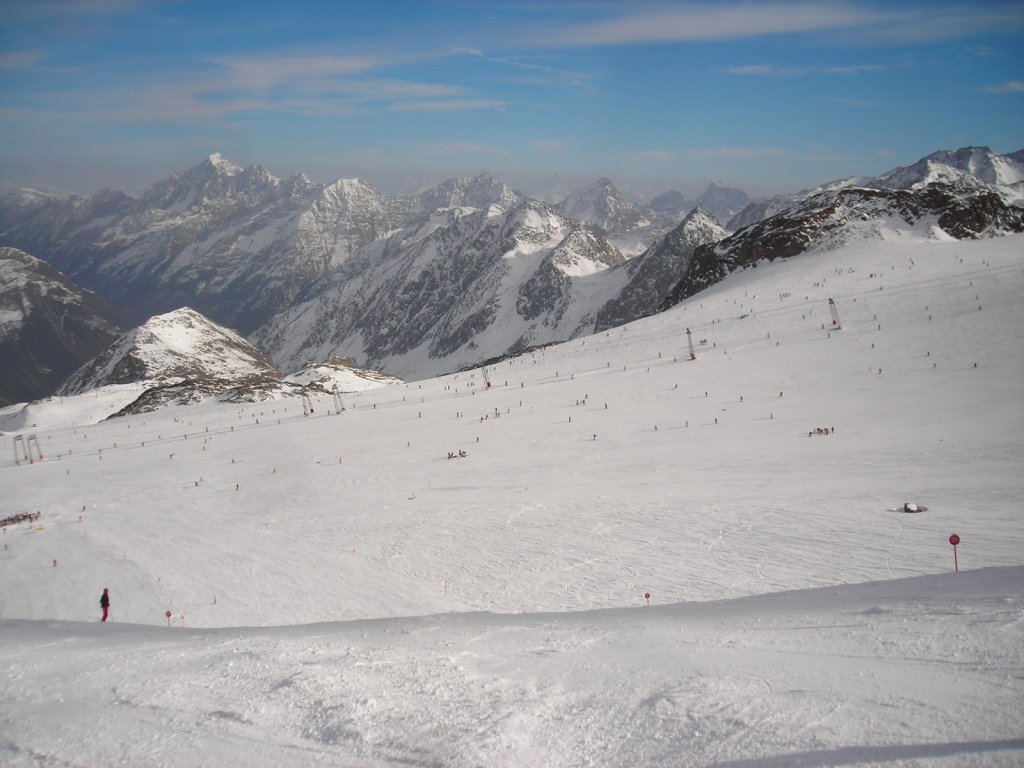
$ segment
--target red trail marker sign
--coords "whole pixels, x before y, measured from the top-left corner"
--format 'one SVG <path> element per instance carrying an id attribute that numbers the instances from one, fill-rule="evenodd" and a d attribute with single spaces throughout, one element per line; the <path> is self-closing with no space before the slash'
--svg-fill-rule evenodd
<path id="1" fill-rule="evenodd" d="M 960 537 L 954 533 L 949 538 L 949 543 L 953 546 L 955 571 L 959 572 L 958 571 L 958 565 L 957 552 L 956 548 L 960 541 Z"/>

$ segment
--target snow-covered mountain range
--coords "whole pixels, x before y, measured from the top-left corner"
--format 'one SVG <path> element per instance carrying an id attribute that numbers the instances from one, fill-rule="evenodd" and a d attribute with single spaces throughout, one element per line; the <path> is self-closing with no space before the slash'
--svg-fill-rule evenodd
<path id="1" fill-rule="evenodd" d="M 244 169 L 214 153 L 199 165 L 151 186 L 136 199 L 119 192 L 104 191 L 89 197 L 58 198 L 9 194 L 0 199 L 0 241 L 42 256 L 81 286 L 95 290 L 140 322 L 157 313 L 187 306 L 247 334 L 289 305 L 311 283 L 349 258 L 356 250 L 432 213 L 438 207 L 467 204 L 479 207 L 517 200 L 519 195 L 489 176 L 454 179 L 419 195 L 391 199 L 358 179 L 345 179 L 326 185 L 315 184 L 302 174 L 279 180 L 257 164 Z"/>
<path id="2" fill-rule="evenodd" d="M 380 368 L 406 379 L 456 369 L 494 356 L 592 332 L 594 323 L 593 310 L 618 292 L 625 280 L 623 255 L 595 229 L 559 214 L 553 207 L 537 201 L 525 201 L 506 209 L 499 206 L 446 209 L 422 224 L 404 229 L 369 247 L 309 290 L 309 297 L 285 311 L 251 336 L 285 371 L 333 355 L 353 357 L 362 367 Z"/>
<path id="3" fill-rule="evenodd" d="M 1021 152 L 1002 156 L 980 147 L 932 154 L 915 164 L 869 179 L 844 179 L 806 192 L 748 204 L 725 229 L 713 214 L 730 215 L 751 198 L 743 190 L 712 184 L 695 202 L 702 206 L 684 214 L 685 196 L 668 194 L 647 207 L 631 202 L 606 178 L 570 194 L 555 206 L 528 199 L 488 174 L 452 179 L 413 196 L 389 197 L 355 178 L 317 185 L 301 174 L 282 180 L 256 165 L 244 169 L 216 154 L 133 197 L 108 190 L 89 197 L 55 198 L 34 190 L 0 195 L 0 243 L 26 248 L 124 310 L 136 323 L 186 305 L 250 337 L 286 372 L 335 356 L 352 358 L 357 365 L 412 379 L 469 366 L 532 346 L 582 336 L 653 313 L 682 294 L 707 285 L 733 266 L 708 258 L 707 245 L 735 230 L 728 252 L 747 242 L 748 255 L 734 261 L 750 263 L 754 252 L 786 256 L 817 245 L 920 226 L 923 216 L 945 235 L 961 238 L 1016 230 L 1024 173 Z"/>
<path id="4" fill-rule="evenodd" d="M 26 401 L 52 392 L 77 368 L 100 352 L 118 336 L 122 318 L 100 297 L 78 287 L 50 265 L 18 249 L 2 247 L 0 251 L 0 388 L 0 405 Z"/>

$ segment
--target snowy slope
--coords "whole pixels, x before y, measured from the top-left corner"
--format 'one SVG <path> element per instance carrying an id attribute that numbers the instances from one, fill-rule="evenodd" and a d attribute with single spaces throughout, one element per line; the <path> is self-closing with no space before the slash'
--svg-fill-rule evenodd
<path id="1" fill-rule="evenodd" d="M 333 392 L 336 388 L 339 393 L 359 392 L 380 387 L 402 383 L 401 380 L 376 371 L 371 371 L 358 368 L 350 360 L 334 358 L 328 362 L 311 364 L 296 373 L 284 377 L 285 381 L 302 385 L 319 384 L 325 391 Z"/>
<path id="2" fill-rule="evenodd" d="M 332 415 L 328 396 L 309 418 L 289 402 L 238 407 L 211 403 L 82 427 L 34 431 L 47 459 L 28 466 L 0 453 L 5 510 L 43 512 L 38 522 L 8 528 L 0 561 L 0 642 L 6 663 L 0 703 L 5 764 L 544 765 L 769 765 L 1011 766 L 1024 757 L 1019 714 L 1024 696 L 1024 525 L 1021 520 L 1024 380 L 1022 235 L 958 242 L 929 240 L 924 233 L 809 252 L 737 273 L 671 310 L 605 333 L 538 351 L 488 369 L 489 390 L 478 371 L 382 388 L 346 397 L 347 412 Z M 104 585 L 111 588 L 115 625 L 99 626 L 97 600 Z M 951 571 L 951 533 L 959 533 L 959 575 Z M 826 299 L 834 298 L 844 327 L 833 331 Z M 687 361 L 686 328 L 692 329 L 698 360 Z M 928 507 L 914 516 L 897 511 L 906 500 Z"/>
<path id="3" fill-rule="evenodd" d="M 7 719 L 0 751 L 6 766 L 75 765 L 448 766 L 729 766 L 736 768 L 799 766 L 1017 766 L 1024 756 L 1019 720 L 1024 568 L 999 568 L 781 593 L 757 598 L 557 614 L 444 614 L 426 617 L 255 629 L 196 630 L 176 628 L 0 620 L 0 653 L 14 663 L 0 698 Z"/>

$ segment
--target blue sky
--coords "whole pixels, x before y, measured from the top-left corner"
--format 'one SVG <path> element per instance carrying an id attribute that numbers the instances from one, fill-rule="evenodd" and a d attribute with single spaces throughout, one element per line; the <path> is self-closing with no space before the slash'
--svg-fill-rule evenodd
<path id="1" fill-rule="evenodd" d="M 504 2 L 264 2 L 107 0 L 0 2 L 0 181 L 89 192 L 105 186 L 134 191 L 217 152 L 240 164 L 259 163 L 279 177 L 301 171 L 319 182 L 358 175 L 386 191 L 407 191 L 454 176 L 490 169 L 528 191 L 556 172 L 573 185 L 609 175 L 620 187 L 643 194 L 674 188 L 696 193 L 712 178 L 758 193 L 792 191 L 843 176 L 881 172 L 939 149 L 984 144 L 1001 153 L 1024 149 L 1024 2 L 771 1 L 759 2 Z"/>

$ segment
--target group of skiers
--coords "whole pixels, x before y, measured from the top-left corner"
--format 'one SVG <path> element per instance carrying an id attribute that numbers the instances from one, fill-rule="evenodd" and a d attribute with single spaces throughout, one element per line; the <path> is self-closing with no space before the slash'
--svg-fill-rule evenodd
<path id="1" fill-rule="evenodd" d="M 468 453 L 465 451 L 460 449 L 456 454 L 450 451 L 448 452 L 447 459 L 450 460 L 456 458 L 464 458 L 468 456 Z"/>
<path id="2" fill-rule="evenodd" d="M 808 436 L 810 437 L 814 435 L 828 435 L 834 433 L 834 426 L 830 427 L 820 427 L 808 432 Z"/>
<path id="3" fill-rule="evenodd" d="M 17 513 L 0 520 L 0 528 L 17 525 L 25 522 L 32 523 L 36 521 L 40 518 L 42 513 L 38 512 Z"/>

